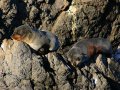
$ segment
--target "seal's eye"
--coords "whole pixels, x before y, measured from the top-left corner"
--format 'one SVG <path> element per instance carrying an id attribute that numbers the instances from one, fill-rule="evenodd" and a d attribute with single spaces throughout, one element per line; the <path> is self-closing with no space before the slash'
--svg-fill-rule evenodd
<path id="1" fill-rule="evenodd" d="M 24 30 L 19 30 L 18 33 L 18 35 L 22 35 L 26 33 L 25 32 Z"/>

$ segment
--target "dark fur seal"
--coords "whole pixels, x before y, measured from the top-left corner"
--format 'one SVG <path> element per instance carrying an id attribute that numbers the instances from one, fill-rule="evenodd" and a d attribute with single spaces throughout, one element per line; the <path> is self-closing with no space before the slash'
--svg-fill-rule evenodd
<path id="1" fill-rule="evenodd" d="M 112 55 L 112 51 L 111 42 L 110 44 L 109 40 L 102 38 L 89 38 L 91 39 L 87 39 L 81 40 L 74 44 L 72 48 L 68 51 L 67 56 L 69 61 L 75 66 L 80 65 L 78 64 L 86 62 L 91 58 L 95 56 L 95 55 L 102 54 L 106 55 L 107 57 L 111 57 Z"/>

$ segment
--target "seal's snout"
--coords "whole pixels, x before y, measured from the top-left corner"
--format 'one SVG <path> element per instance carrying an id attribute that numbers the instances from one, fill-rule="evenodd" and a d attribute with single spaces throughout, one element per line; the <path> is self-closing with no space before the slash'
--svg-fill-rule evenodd
<path id="1" fill-rule="evenodd" d="M 21 35 L 16 34 L 12 34 L 11 37 L 11 38 L 16 40 L 21 41 L 22 39 Z"/>

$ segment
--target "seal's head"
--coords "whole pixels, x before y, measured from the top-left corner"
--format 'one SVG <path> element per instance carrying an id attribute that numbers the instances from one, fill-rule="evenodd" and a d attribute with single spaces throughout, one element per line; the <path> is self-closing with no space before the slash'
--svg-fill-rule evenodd
<path id="1" fill-rule="evenodd" d="M 13 39 L 19 41 L 23 41 L 27 38 L 25 37 L 30 37 L 32 33 L 32 30 L 30 26 L 26 25 L 22 25 L 16 28 L 15 29 L 11 37 Z"/>
<path id="2" fill-rule="evenodd" d="M 68 61 L 70 61 L 73 66 L 76 66 L 82 61 L 83 55 L 80 51 L 82 51 L 78 49 L 80 48 L 75 47 L 77 48 L 72 48 L 68 51 L 67 55 Z"/>

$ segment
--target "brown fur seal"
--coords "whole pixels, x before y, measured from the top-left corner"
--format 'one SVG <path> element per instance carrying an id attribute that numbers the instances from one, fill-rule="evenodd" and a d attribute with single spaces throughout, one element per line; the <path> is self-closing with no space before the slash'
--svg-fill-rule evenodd
<path id="1" fill-rule="evenodd" d="M 26 25 L 22 25 L 16 28 L 15 29 L 11 37 L 12 39 L 20 41 L 27 43 L 30 47 L 36 51 L 39 51 L 40 54 L 46 54 L 50 52 L 56 51 L 59 47 L 59 41 L 57 37 L 57 36 L 52 33 L 48 31 L 45 31 L 33 30 L 30 26 Z"/>
<path id="2" fill-rule="evenodd" d="M 107 56 L 107 57 L 111 57 L 112 55 L 112 49 L 111 44 L 107 39 L 101 38 L 89 38 L 91 39 L 86 39 L 79 41 L 73 45 L 73 47 L 68 51 L 67 56 L 69 61 L 75 66 L 76 66 L 81 63 L 85 62 L 89 62 L 88 61 L 90 58 L 96 56 L 94 55 L 103 54 Z"/>

